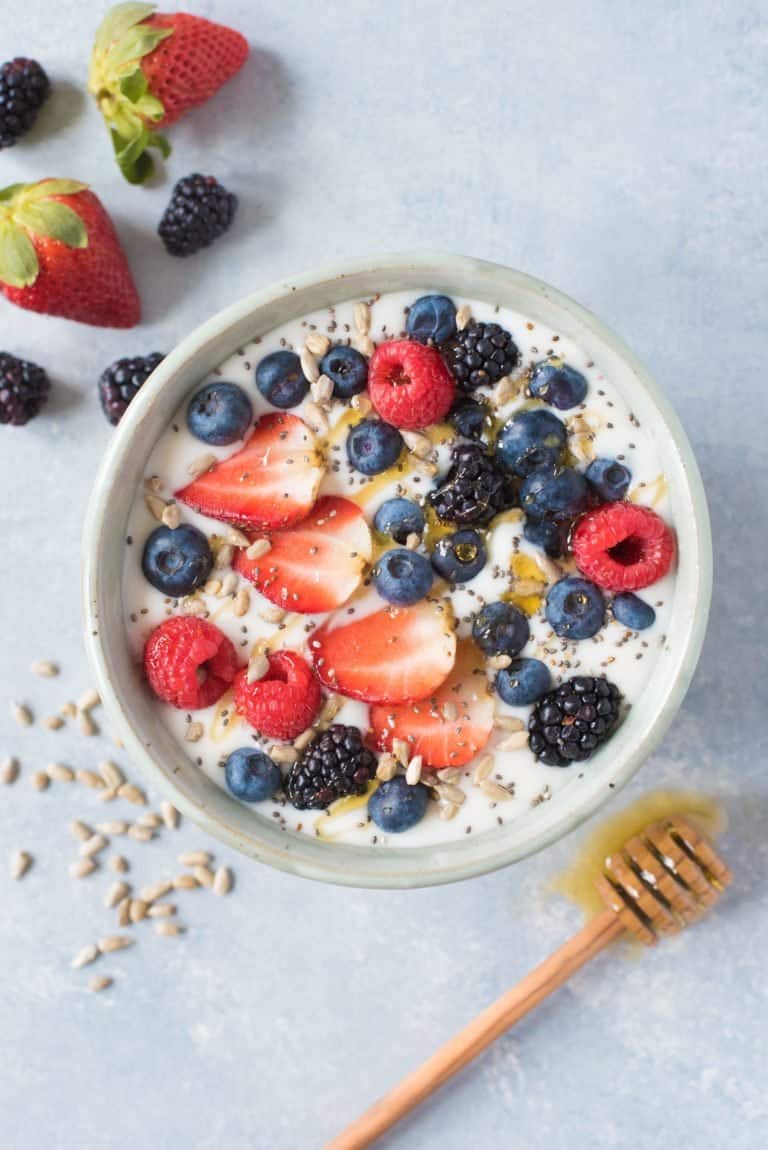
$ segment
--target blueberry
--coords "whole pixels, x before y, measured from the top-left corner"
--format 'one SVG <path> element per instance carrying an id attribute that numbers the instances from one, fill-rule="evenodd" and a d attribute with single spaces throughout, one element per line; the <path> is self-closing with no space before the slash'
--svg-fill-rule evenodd
<path id="1" fill-rule="evenodd" d="M 600 458 L 592 461 L 586 471 L 586 477 L 601 499 L 607 502 L 620 501 L 625 497 L 631 480 L 631 472 L 622 464 L 615 460 Z"/>
<path id="2" fill-rule="evenodd" d="M 550 517 L 555 519 L 575 516 L 586 509 L 589 503 L 589 487 L 583 474 L 571 468 L 540 468 L 531 474 L 523 481 L 520 492 L 520 502 L 524 511 L 533 518 L 541 518 Z"/>
<path id="3" fill-rule="evenodd" d="M 561 410 L 569 409 L 583 402 L 588 390 L 587 380 L 581 373 L 565 364 L 542 363 L 535 367 L 530 377 L 529 386 L 531 394 Z"/>
<path id="4" fill-rule="evenodd" d="M 183 524 L 174 529 L 164 526 L 157 527 L 150 535 L 145 544 L 142 557 L 142 570 L 147 581 L 163 594 L 176 598 L 189 594 L 208 579 L 213 560 L 206 536 L 193 526 Z"/>
<path id="5" fill-rule="evenodd" d="M 622 593 L 615 596 L 613 600 L 613 613 L 616 620 L 626 627 L 634 631 L 639 631 L 648 628 L 655 622 L 656 616 L 655 609 L 632 593 Z"/>
<path id="6" fill-rule="evenodd" d="M 402 437 L 397 429 L 385 422 L 367 418 L 354 426 L 349 432 L 346 443 L 347 454 L 351 466 L 365 475 L 371 476 L 386 470 L 397 462 L 403 447 Z"/>
<path id="7" fill-rule="evenodd" d="M 381 784 L 368 801 L 368 812 L 372 820 L 381 830 L 392 833 L 401 833 L 410 829 L 422 820 L 426 812 L 428 797 L 427 788 L 422 784 L 409 785 L 404 776 L 396 776 L 390 780 Z"/>
<path id="8" fill-rule="evenodd" d="M 523 530 L 523 534 L 526 540 L 543 550 L 549 557 L 555 559 L 560 558 L 568 551 L 568 540 L 570 525 L 569 520 L 526 519 Z"/>
<path id="9" fill-rule="evenodd" d="M 243 747 L 231 752 L 225 762 L 225 777 L 228 788 L 235 797 L 247 802 L 260 802 L 271 798 L 282 785 L 282 776 L 279 768 L 267 754 L 255 748 Z"/>
<path id="10" fill-rule="evenodd" d="M 432 554 L 432 565 L 439 575 L 452 583 L 464 583 L 469 581 L 481 572 L 486 562 L 486 550 L 482 539 L 478 533 L 472 530 L 461 530 L 452 535 L 439 540 Z"/>
<path id="11" fill-rule="evenodd" d="M 406 498 L 396 497 L 386 501 L 380 506 L 375 515 L 374 524 L 375 529 L 382 534 L 390 536 L 398 543 L 405 544 L 409 535 L 413 534 L 421 535 L 425 528 L 425 519 L 422 509 L 414 502 Z"/>
<path id="12" fill-rule="evenodd" d="M 403 548 L 399 548 L 384 553 L 377 562 L 373 570 L 373 582 L 381 597 L 391 603 L 399 605 L 407 605 L 415 603 L 424 598 L 430 590 L 433 579 L 432 568 L 428 559 L 420 553 Z"/>
<path id="13" fill-rule="evenodd" d="M 453 337 L 456 333 L 456 309 L 452 301 L 444 295 L 433 294 L 419 297 L 411 306 L 408 313 L 406 326 L 409 336 L 421 343 L 441 343 Z"/>
<path id="14" fill-rule="evenodd" d="M 467 398 L 456 403 L 449 415 L 449 421 L 460 435 L 468 439 L 479 440 L 490 428 L 492 424 L 490 411 L 487 405 Z"/>
<path id="15" fill-rule="evenodd" d="M 368 362 L 360 352 L 350 346 L 338 345 L 327 352 L 320 362 L 320 371 L 333 381 L 333 393 L 337 398 L 347 399 L 365 390 L 368 379 Z"/>
<path id="16" fill-rule="evenodd" d="M 522 478 L 540 468 L 557 464 L 561 458 L 567 439 L 567 430 L 564 423 L 553 413 L 543 408 L 520 411 L 509 419 L 499 434 L 496 445 L 496 455 L 506 468 Z"/>
<path id="17" fill-rule="evenodd" d="M 513 605 L 502 602 L 492 602 L 483 607 L 475 617 L 472 626 L 472 638 L 484 653 L 491 656 L 500 654 L 515 655 L 523 648 L 528 640 L 530 632 L 528 620 L 521 610 Z"/>
<path id="18" fill-rule="evenodd" d="M 547 620 L 557 635 L 567 639 L 579 640 L 591 637 L 598 632 L 604 623 L 605 613 L 605 602 L 601 591 L 595 584 L 583 578 L 569 575 L 553 585 L 549 590 L 546 601 L 545 612 Z"/>
<path id="19" fill-rule="evenodd" d="M 548 667 L 540 660 L 533 658 L 521 658 L 513 661 L 509 667 L 498 671 L 494 682 L 495 690 L 504 702 L 512 706 L 521 706 L 537 702 L 551 687 L 551 676 Z"/>
<path id="20" fill-rule="evenodd" d="M 305 397 L 309 389 L 309 384 L 303 373 L 299 358 L 294 352 L 286 350 L 278 350 L 264 357 L 257 366 L 255 376 L 257 388 L 268 402 L 277 408 L 288 409 L 297 406 Z"/>
<path id="21" fill-rule="evenodd" d="M 250 400 L 244 391 L 235 384 L 226 382 L 214 382 L 204 387 L 196 393 L 190 402 L 187 411 L 187 422 L 189 430 L 197 438 L 212 445 L 228 445 L 244 437 L 253 417 L 253 410 Z"/>

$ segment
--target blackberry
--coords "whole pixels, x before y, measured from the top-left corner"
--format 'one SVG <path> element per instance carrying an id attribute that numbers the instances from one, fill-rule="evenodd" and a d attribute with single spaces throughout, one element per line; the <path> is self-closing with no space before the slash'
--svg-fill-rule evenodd
<path id="1" fill-rule="evenodd" d="M 325 808 L 342 796 L 363 794 L 368 783 L 375 775 L 377 763 L 375 755 L 364 746 L 361 732 L 357 728 L 335 723 L 311 742 L 297 762 L 292 765 L 284 781 L 284 790 L 289 801 L 298 809 Z"/>
<path id="2" fill-rule="evenodd" d="M 20 57 L 0 65 L 0 149 L 12 146 L 33 126 L 39 111 L 50 92 L 50 81 L 40 64 L 33 60 Z"/>
<path id="3" fill-rule="evenodd" d="M 480 445 L 472 443 L 462 443 L 453 448 L 451 469 L 440 486 L 429 494 L 428 500 L 440 520 L 461 525 L 486 524 L 499 513 L 516 504 L 515 487 L 510 478 L 485 451 Z"/>
<path id="4" fill-rule="evenodd" d="M 46 372 L 34 363 L 19 359 L 5 352 L 0 352 L 0 424 L 24 425 L 37 414 L 47 400 L 51 385 Z"/>
<path id="5" fill-rule="evenodd" d="M 208 246 L 228 230 L 233 221 L 237 205 L 237 197 L 228 191 L 213 177 L 194 173 L 178 181 L 159 225 L 158 232 L 169 254 L 181 257 L 189 256 Z"/>
<path id="6" fill-rule="evenodd" d="M 98 388 L 101 405 L 105 415 L 112 425 L 117 425 L 124 414 L 128 406 L 146 380 L 164 358 L 164 353 L 154 352 L 146 356 L 127 357 L 119 359 L 106 368 L 99 379 Z"/>
<path id="7" fill-rule="evenodd" d="M 574 761 L 586 760 L 612 733 L 618 722 L 621 696 L 617 687 L 603 677 L 575 676 L 543 696 L 533 709 L 528 724 L 530 749 L 539 760 L 551 766 L 565 767 Z"/>
<path id="8" fill-rule="evenodd" d="M 484 385 L 492 385 L 515 368 L 520 360 L 520 352 L 510 333 L 496 323 L 472 322 L 441 347 L 441 351 L 461 390 L 470 392 Z"/>

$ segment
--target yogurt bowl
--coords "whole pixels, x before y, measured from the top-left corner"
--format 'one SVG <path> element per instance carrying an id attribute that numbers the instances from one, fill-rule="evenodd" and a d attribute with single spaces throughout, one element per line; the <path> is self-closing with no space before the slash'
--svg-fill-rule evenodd
<path id="1" fill-rule="evenodd" d="M 681 702 L 695 667 L 705 630 L 711 587 L 711 544 L 705 496 L 689 444 L 668 402 L 627 348 L 590 313 L 554 289 L 522 273 L 465 257 L 420 253 L 373 258 L 293 279 L 254 294 L 211 319 L 168 355 L 141 390 L 121 422 L 97 478 L 85 528 L 85 601 L 87 642 L 105 706 L 129 754 L 176 806 L 208 831 L 251 857 L 306 877 L 358 886 L 409 887 L 452 881 L 490 871 L 545 847 L 585 819 L 629 779 L 660 740 Z M 548 643 L 546 625 L 531 619 L 531 637 L 557 670 L 556 682 L 568 674 L 606 675 L 617 662 L 630 705 L 619 726 L 585 763 L 573 763 L 565 772 L 540 755 L 517 767 L 499 744 L 500 781 L 512 791 L 519 771 L 514 818 L 487 801 L 494 789 L 486 787 L 482 807 L 472 791 L 452 836 L 433 820 L 420 835 L 376 835 L 363 814 L 347 834 L 321 836 L 314 812 L 283 817 L 278 807 L 247 806 L 228 793 L 211 747 L 203 739 L 199 756 L 185 739 L 184 714 L 163 715 L 148 688 L 141 666 L 144 616 L 156 626 L 174 610 L 157 592 L 145 602 L 131 580 L 139 560 L 125 561 L 135 533 L 145 532 L 142 495 L 148 474 L 161 467 L 169 472 L 174 489 L 183 484 L 171 429 L 184 441 L 179 415 L 198 387 L 215 378 L 220 365 L 261 402 L 253 383 L 253 360 L 304 335 L 300 327 L 339 338 L 356 301 L 375 300 L 368 346 L 398 337 L 396 312 L 426 292 L 440 293 L 475 310 L 479 321 L 493 324 L 498 316 L 516 334 L 523 360 L 561 364 L 570 347 L 590 381 L 595 403 L 570 429 L 569 449 L 595 438 L 601 453 L 627 460 L 640 481 L 633 492 L 643 502 L 660 499 L 677 535 L 677 570 L 663 581 L 658 623 L 649 642 L 614 623 L 604 650 L 592 647 L 581 671 L 574 646 Z M 475 604 L 503 598 L 504 563 L 489 562 L 483 576 L 446 594 L 462 644 L 468 644 Z M 357 698 L 340 711 L 340 720 L 364 728 L 370 714 Z M 511 380 L 512 405 L 528 406 L 519 385 L 526 363 L 503 377 Z M 228 635 L 244 648 L 255 635 L 227 620 Z M 444 476 L 451 464 L 438 444 L 432 470 Z M 522 556 L 530 549 L 516 526 L 514 544 Z M 522 727 L 513 710 L 506 709 L 506 728 Z M 550 387 L 549 400 L 558 415 L 573 417 L 573 411 L 561 411 Z M 324 682 L 325 648 L 314 666 Z M 504 338 L 499 336 L 500 360 L 506 373 Z M 224 731 L 223 754 L 236 746 Z M 321 640 L 306 640 L 307 659 Z M 341 494 L 356 498 L 349 479 Z M 191 494 L 191 521 L 200 508 Z M 370 609 L 364 597 L 358 610 L 363 617 Z M 507 543 L 501 530 L 488 539 Z M 577 409 L 578 394 L 563 406 Z M 221 460 L 235 449 L 213 452 Z M 659 467 L 657 491 L 652 471 Z M 655 467 L 645 471 L 646 455 Z"/>

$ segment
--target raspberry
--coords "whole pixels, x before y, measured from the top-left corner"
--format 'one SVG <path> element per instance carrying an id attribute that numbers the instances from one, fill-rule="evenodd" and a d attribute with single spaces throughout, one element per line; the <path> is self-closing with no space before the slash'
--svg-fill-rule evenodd
<path id="1" fill-rule="evenodd" d="M 676 547 L 673 532 L 660 516 L 649 508 L 626 502 L 617 502 L 604 505 L 589 512 L 579 521 L 572 538 L 572 551 L 580 571 L 601 587 L 616 592 L 637 590 L 648 586 L 664 576 L 670 568 L 674 558 Z"/>
<path id="2" fill-rule="evenodd" d="M 268 656 L 269 669 L 262 679 L 249 683 L 246 670 L 241 671 L 235 679 L 234 692 L 235 708 L 260 734 L 286 741 L 294 739 L 313 723 L 320 708 L 321 700 L 321 688 L 307 662 L 295 651 L 279 651 Z"/>
<path id="3" fill-rule="evenodd" d="M 375 350 L 369 362 L 368 386 L 370 398 L 380 417 L 396 427 L 413 430 L 425 427 L 444 418 L 452 405 L 455 393 L 455 382 L 439 353 L 432 347 L 406 340 L 384 342 Z"/>
<path id="4" fill-rule="evenodd" d="M 144 666 L 151 688 L 160 699 L 180 709 L 191 710 L 206 708 L 216 703 L 233 680 L 238 669 L 238 661 L 234 646 L 226 636 L 213 624 L 195 617 L 176 616 L 166 620 L 152 633 L 144 648 Z"/>

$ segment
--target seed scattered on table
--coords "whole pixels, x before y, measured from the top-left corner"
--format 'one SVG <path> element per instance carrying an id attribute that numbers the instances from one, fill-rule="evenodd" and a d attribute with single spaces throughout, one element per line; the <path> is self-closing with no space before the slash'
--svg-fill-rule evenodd
<path id="1" fill-rule="evenodd" d="M 161 898 L 166 894 L 173 889 L 173 880 L 159 880 L 142 888 L 141 893 L 141 898 L 148 903 L 152 903 Z"/>
<path id="2" fill-rule="evenodd" d="M 131 923 L 136 924 L 142 921 L 146 918 L 149 907 L 147 902 L 142 899 L 131 899 L 129 909 L 129 916 Z"/>
<path id="3" fill-rule="evenodd" d="M 88 944 L 79 951 L 73 958 L 71 962 L 71 967 L 75 969 L 81 968 L 94 962 L 99 958 L 101 951 L 99 946 L 95 944 Z"/>
<path id="4" fill-rule="evenodd" d="M 59 668 L 57 664 L 50 660 L 38 660 L 31 663 L 30 668 L 31 673 L 44 678 L 54 677 L 59 674 Z"/>
<path id="5" fill-rule="evenodd" d="M 95 975 L 89 980 L 88 987 L 93 992 L 100 992 L 112 986 L 114 981 L 112 977 L 107 975 Z"/>
<path id="6" fill-rule="evenodd" d="M 49 786 L 50 780 L 48 774 L 44 771 L 36 771 L 31 777 L 31 783 L 34 789 L 38 791 L 43 791 Z"/>
<path id="7" fill-rule="evenodd" d="M 222 896 L 228 894 L 232 888 L 232 874 L 228 867 L 224 866 L 220 866 L 215 873 L 212 888 L 215 894 Z"/>
<path id="8" fill-rule="evenodd" d="M 135 805 L 147 806 L 147 801 L 146 796 L 142 790 L 134 784 L 130 783 L 124 783 L 119 786 L 117 791 L 118 797 L 123 799 Z"/>
<path id="9" fill-rule="evenodd" d="M 52 762 L 46 767 L 46 772 L 52 781 L 64 783 L 70 783 L 74 781 L 75 777 L 75 771 L 67 765 L 56 762 Z"/>
<path id="10" fill-rule="evenodd" d="M 178 860 L 181 865 L 190 867 L 199 866 L 207 866 L 211 861 L 212 857 L 209 852 L 201 850 L 183 852 L 178 856 Z"/>
<path id="11" fill-rule="evenodd" d="M 21 879 L 30 869 L 33 862 L 33 858 L 31 854 L 25 850 L 17 850 L 11 855 L 9 863 L 9 872 L 12 879 L 17 880 Z"/>
<path id="12" fill-rule="evenodd" d="M 104 760 L 98 764 L 98 771 L 107 786 L 117 789 L 125 783 L 125 777 L 121 769 L 112 760 Z"/>
<path id="13" fill-rule="evenodd" d="M 159 919 L 155 925 L 155 931 L 158 935 L 166 937 L 174 937 L 182 935 L 186 929 L 182 924 L 166 919 Z"/>
<path id="14" fill-rule="evenodd" d="M 193 874 L 181 874 L 183 875 L 176 876 L 173 881 L 173 886 L 175 890 L 190 890 L 197 889 L 200 885 Z"/>
<path id="15" fill-rule="evenodd" d="M 79 820 L 74 820 L 69 825 L 70 831 L 75 838 L 81 841 L 85 841 L 93 836 L 94 832 L 89 825 Z"/>
<path id="16" fill-rule="evenodd" d="M 155 919 L 161 919 L 175 916 L 177 912 L 177 908 L 175 904 L 169 903 L 155 903 L 149 908 L 148 917 Z"/>
<path id="17" fill-rule="evenodd" d="M 18 779 L 20 768 L 18 760 L 14 757 L 8 756 L 0 764 L 0 782 L 7 785 L 13 784 Z"/>
<path id="18" fill-rule="evenodd" d="M 213 885 L 214 877 L 213 872 L 206 866 L 202 865 L 198 865 L 193 867 L 192 873 L 200 885 L 206 888 L 211 888 Z"/>
<path id="19" fill-rule="evenodd" d="M 121 855 L 112 855 L 108 860 L 107 865 L 110 870 L 116 873 L 124 873 L 130 870 L 130 865 L 127 859 Z"/>
<path id="20" fill-rule="evenodd" d="M 69 872 L 72 877 L 79 879 L 86 878 L 98 869 L 98 864 L 90 857 L 84 857 L 70 864 L 69 868 Z"/>
<path id="21" fill-rule="evenodd" d="M 81 857 L 87 858 L 91 858 L 95 856 L 105 849 L 108 845 L 108 839 L 101 834 L 97 833 L 92 836 L 88 839 L 82 842 L 79 851 Z"/>
<path id="22" fill-rule="evenodd" d="M 109 953 L 124 949 L 133 945 L 134 939 L 128 935 L 112 935 L 99 940 L 98 946 L 101 953 Z"/>
<path id="23" fill-rule="evenodd" d="M 78 768 L 75 773 L 75 777 L 78 782 L 92 789 L 103 790 L 106 784 L 103 779 L 95 772 L 86 768 Z"/>
<path id="24" fill-rule="evenodd" d="M 105 896 L 104 905 L 109 909 L 116 907 L 126 899 L 130 892 L 130 885 L 124 881 L 120 880 L 113 883 L 109 888 Z"/>
<path id="25" fill-rule="evenodd" d="M 110 836 L 118 836 L 126 834 L 129 826 L 127 822 L 123 820 L 114 820 L 110 821 L 98 823 L 96 829 L 102 834 Z"/>
<path id="26" fill-rule="evenodd" d="M 101 699 L 98 691 L 94 688 L 88 688 L 78 699 L 76 703 L 76 707 L 79 712 L 87 712 L 101 705 Z"/>
<path id="27" fill-rule="evenodd" d="M 132 824 L 127 831 L 128 837 L 138 842 L 145 843 L 151 841 L 154 837 L 154 831 L 149 828 L 136 824 Z"/>
<path id="28" fill-rule="evenodd" d="M 11 714 L 16 723 L 21 726 L 28 727 L 32 725 L 33 721 L 33 716 L 31 710 L 26 704 L 22 704 L 14 701 L 11 705 Z"/>
<path id="29" fill-rule="evenodd" d="M 180 821 L 180 813 L 171 802 L 164 799 L 161 803 L 161 813 L 165 826 L 169 829 L 177 829 Z"/>
<path id="30" fill-rule="evenodd" d="M 44 727 L 49 730 L 54 731 L 61 729 L 64 725 L 64 719 L 57 715 L 51 715 L 45 717 L 42 722 Z"/>

